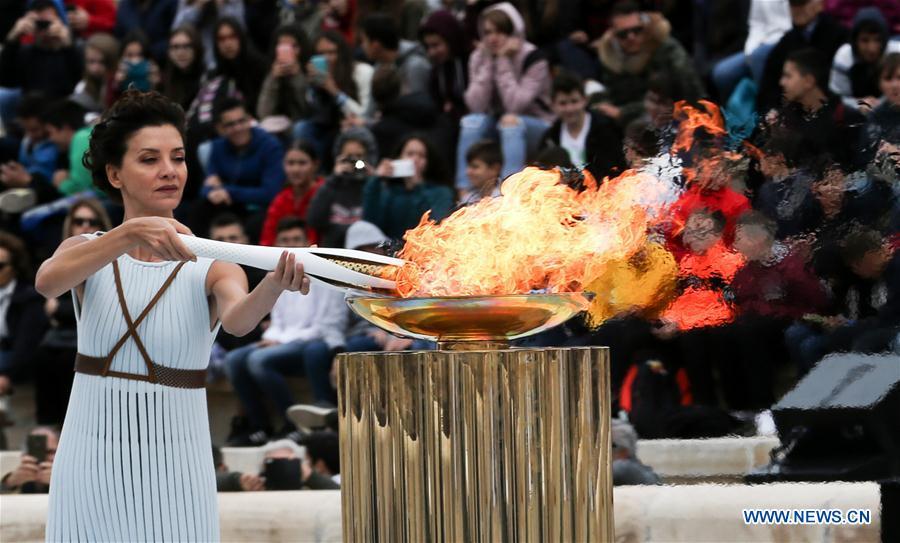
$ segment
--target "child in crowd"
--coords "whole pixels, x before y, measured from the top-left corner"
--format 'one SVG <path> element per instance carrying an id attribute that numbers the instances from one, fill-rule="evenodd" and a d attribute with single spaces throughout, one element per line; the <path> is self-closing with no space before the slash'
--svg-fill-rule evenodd
<path id="1" fill-rule="evenodd" d="M 294 216 L 305 220 L 309 205 L 320 186 L 324 183 L 324 179 L 318 175 L 319 159 L 314 145 L 306 140 L 296 140 L 290 145 L 285 154 L 283 163 L 287 182 L 285 188 L 278 193 L 268 208 L 260 240 L 261 245 L 270 246 L 274 244 L 277 224 L 286 216 Z M 318 240 L 318 232 L 307 226 L 307 238 L 311 244 L 316 244 Z"/>
<path id="2" fill-rule="evenodd" d="M 460 207 L 470 206 L 484 198 L 500 196 L 500 187 L 501 181 L 500 176 L 503 160 L 502 151 L 499 144 L 492 140 L 482 140 L 472 145 L 466 153 L 466 175 L 472 189 L 464 195 L 460 203 Z"/>

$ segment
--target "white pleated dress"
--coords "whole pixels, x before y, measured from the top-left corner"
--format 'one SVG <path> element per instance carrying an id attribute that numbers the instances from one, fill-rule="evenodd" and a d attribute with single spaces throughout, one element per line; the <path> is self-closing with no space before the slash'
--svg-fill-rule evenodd
<path id="1" fill-rule="evenodd" d="M 205 388 L 180 388 L 125 378 L 76 373 L 51 480 L 46 541 L 219 541 L 216 487 Z M 205 282 L 212 260 L 202 258 L 186 263 L 136 331 L 154 364 L 182 369 L 205 370 L 218 326 L 211 330 Z M 111 263 L 87 279 L 78 322 L 78 353 L 93 357 L 106 357 L 128 329 L 118 298 Z M 117 261 L 128 312 L 136 319 L 176 267 L 176 262 L 142 262 L 123 254 Z M 129 338 L 112 359 L 110 370 L 147 375 L 147 366 L 133 338 Z"/>

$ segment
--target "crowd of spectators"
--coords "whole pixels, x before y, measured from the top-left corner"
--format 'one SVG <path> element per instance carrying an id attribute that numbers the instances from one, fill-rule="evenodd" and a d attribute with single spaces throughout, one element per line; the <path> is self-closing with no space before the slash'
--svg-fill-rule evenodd
<path id="1" fill-rule="evenodd" d="M 826 354 L 838 351 L 882 352 L 898 348 L 900 324 L 900 37 L 900 9 L 891 0 L 729 0 L 701 2 L 581 0 L 526 2 L 408 0 L 381 5 L 356 0 L 32 0 L 6 3 L 0 19 L 0 121 L 0 396 L 21 381 L 36 381 L 39 425 L 62 425 L 74 358 L 76 311 L 69 296 L 44 301 L 31 286 L 34 269 L 65 237 L 111 228 L 123 211 L 97 189 L 82 162 L 94 119 L 126 89 L 158 90 L 187 111 L 188 188 L 175 216 L 199 235 L 235 243 L 390 251 L 427 211 L 438 222 L 459 208 L 499 195 L 502 178 L 529 165 L 584 169 L 599 181 L 630 169 L 672 184 L 657 233 L 674 257 L 679 285 L 665 306 L 617 316 L 594 331 L 572 325 L 533 340 L 547 344 L 610 344 L 616 407 L 645 413 L 632 391 L 667 377 L 675 396 L 668 413 L 696 432 L 684 405 L 758 413 L 776 399 L 778 374 L 802 375 Z M 285 413 L 296 401 L 285 377 L 300 374 L 310 381 L 315 403 L 334 405 L 336 398 L 331 371 L 335 354 L 345 350 L 408 349 L 413 342 L 385 334 L 350 315 L 339 294 L 314 285 L 308 297 L 286 292 L 261 328 L 240 339 L 221 332 L 213 351 L 209 378 L 228 378 L 242 405 L 232 424 L 231 445 L 263 445 L 273 438 L 305 439 Z M 672 113 L 677 103 L 705 99 L 722 109 L 727 134 L 698 135 L 690 149 L 674 149 L 683 118 Z M 12 481 L 41 481 L 39 466 L 27 466 Z M 256 489 L 259 481 L 231 477 L 233 485 Z M 637 424 L 640 434 L 656 434 L 660 424 Z M 261 272 L 247 269 L 251 289 Z"/>

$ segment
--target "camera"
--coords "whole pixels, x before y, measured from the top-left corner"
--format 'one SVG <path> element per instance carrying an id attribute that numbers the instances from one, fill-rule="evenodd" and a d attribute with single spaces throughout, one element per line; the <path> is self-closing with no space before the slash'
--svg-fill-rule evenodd
<path id="1" fill-rule="evenodd" d="M 35 26 L 37 30 L 42 31 L 43 31 L 47 30 L 50 26 L 51 25 L 51 21 L 46 19 L 37 19 L 35 22 Z"/>
<path id="2" fill-rule="evenodd" d="M 342 173 L 342 177 L 357 180 L 364 180 L 367 176 L 367 165 L 365 161 L 362 157 L 354 156 L 347 156 L 339 159 L 339 164 L 348 165 L 350 170 Z"/>

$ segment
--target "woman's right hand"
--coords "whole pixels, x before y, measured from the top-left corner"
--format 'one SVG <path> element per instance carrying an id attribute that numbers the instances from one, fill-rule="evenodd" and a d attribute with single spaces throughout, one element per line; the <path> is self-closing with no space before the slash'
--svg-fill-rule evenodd
<path id="1" fill-rule="evenodd" d="M 122 225 L 134 247 L 138 247 L 146 249 L 155 257 L 168 261 L 195 261 L 196 257 L 180 238 L 178 234 L 194 235 L 189 228 L 174 219 L 158 217 L 141 217 L 128 220 Z"/>

